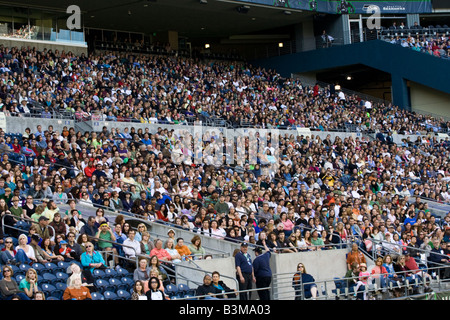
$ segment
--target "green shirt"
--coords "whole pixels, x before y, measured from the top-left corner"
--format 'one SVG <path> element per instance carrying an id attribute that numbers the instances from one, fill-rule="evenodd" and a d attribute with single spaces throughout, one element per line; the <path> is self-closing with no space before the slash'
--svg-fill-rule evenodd
<path id="1" fill-rule="evenodd" d="M 9 210 L 13 215 L 17 217 L 21 217 L 23 213 L 23 209 L 20 207 L 16 208 L 13 206 L 9 208 Z"/>
<path id="2" fill-rule="evenodd" d="M 323 246 L 324 244 L 323 239 L 321 238 L 317 238 L 315 241 L 312 237 L 311 240 L 311 244 L 314 245 L 319 246 Z"/>
<path id="3" fill-rule="evenodd" d="M 108 231 L 104 233 L 102 232 L 99 233 L 99 238 L 104 240 L 111 241 L 111 233 Z M 99 240 L 98 243 L 99 248 L 103 249 L 108 247 L 112 247 L 113 245 L 112 243 L 104 241 Z"/>

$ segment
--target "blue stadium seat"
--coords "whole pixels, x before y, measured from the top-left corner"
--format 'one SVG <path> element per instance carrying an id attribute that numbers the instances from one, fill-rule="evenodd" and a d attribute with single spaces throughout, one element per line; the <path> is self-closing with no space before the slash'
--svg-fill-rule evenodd
<path id="1" fill-rule="evenodd" d="M 109 286 L 110 286 L 108 281 L 104 279 L 96 279 L 95 281 L 95 285 L 98 291 L 103 294 Z"/>
<path id="2" fill-rule="evenodd" d="M 55 275 L 58 281 L 61 282 L 67 282 L 67 280 L 69 276 L 67 273 L 61 272 L 57 272 Z"/>
<path id="3" fill-rule="evenodd" d="M 38 275 L 42 275 L 45 270 L 45 265 L 41 263 L 33 263 L 31 267 L 34 269 L 35 269 L 38 274 Z"/>
<path id="4" fill-rule="evenodd" d="M 106 301 L 107 300 L 118 300 L 120 299 L 116 293 L 111 291 L 105 291 L 103 294 L 103 295 Z"/>
<path id="5" fill-rule="evenodd" d="M 120 278 L 125 277 L 131 277 L 131 279 L 133 275 L 126 269 L 124 268 L 118 267 L 120 268 L 116 268 L 116 273 L 117 271 L 118 276 L 120 276 Z"/>
<path id="6" fill-rule="evenodd" d="M 44 265 L 47 271 L 52 273 L 56 273 L 59 268 L 58 267 L 55 263 L 49 262 L 45 263 Z"/>
<path id="7" fill-rule="evenodd" d="M 190 288 L 188 285 L 184 284 L 178 284 L 178 292 L 180 296 L 193 295 L 195 294 L 195 289 Z"/>
<path id="8" fill-rule="evenodd" d="M 92 301 L 93 300 L 104 300 L 104 296 L 99 292 L 91 292 Z"/>
<path id="9" fill-rule="evenodd" d="M 121 279 L 119 278 L 119 274 L 116 270 L 109 268 L 108 268 L 104 270 L 105 274 L 105 278 L 106 276 L 109 280 L 111 278 Z"/>
<path id="10" fill-rule="evenodd" d="M 25 274 L 18 266 L 14 265 L 9 265 L 11 268 L 13 272 L 13 275 L 17 275 L 20 274 L 24 275 Z"/>
<path id="11" fill-rule="evenodd" d="M 116 293 L 119 298 L 123 300 L 129 300 L 131 299 L 131 295 L 128 291 L 120 289 L 116 291 Z"/>
<path id="12" fill-rule="evenodd" d="M 56 281 L 55 286 L 58 290 L 62 290 L 64 292 L 67 287 L 67 286 L 66 282 L 57 282 Z"/>
<path id="13" fill-rule="evenodd" d="M 54 284 L 59 281 L 58 280 L 57 277 L 52 273 L 48 272 L 44 272 L 41 277 L 41 284 Z"/>
<path id="14" fill-rule="evenodd" d="M 117 291 L 120 287 L 122 284 L 121 280 L 114 278 L 109 278 L 108 281 L 111 287 L 112 286 L 116 289 L 113 291 Z"/>
<path id="15" fill-rule="evenodd" d="M 19 274 L 15 276 L 15 281 L 18 283 L 16 284 L 20 284 L 20 283 L 26 276 L 22 274 Z"/>
<path id="16" fill-rule="evenodd" d="M 132 278 L 128 277 L 123 277 L 120 279 L 122 284 L 120 287 L 120 289 L 129 290 L 133 287 L 134 284 L 134 280 Z"/>
<path id="17" fill-rule="evenodd" d="M 94 269 L 92 273 L 95 280 L 96 279 L 103 279 L 107 278 L 104 276 L 106 276 L 104 271 L 100 269 Z"/>
<path id="18" fill-rule="evenodd" d="M 20 273 L 22 274 L 26 274 L 27 270 L 32 267 L 28 264 L 23 263 L 19 265 Z"/>
<path id="19" fill-rule="evenodd" d="M 44 282 L 41 286 L 41 289 L 44 294 L 45 294 L 46 298 L 51 297 L 49 296 L 57 297 L 58 290 L 57 289 L 53 284 L 45 283 Z"/>
<path id="20" fill-rule="evenodd" d="M 178 288 L 176 285 L 172 284 L 167 284 L 165 287 L 165 291 L 164 291 L 169 297 L 170 298 L 174 297 L 179 295 Z"/>
<path id="21" fill-rule="evenodd" d="M 71 263 L 63 261 L 58 261 L 56 265 L 57 265 L 58 269 L 62 270 L 60 271 L 63 272 L 67 272 L 67 268 L 71 265 Z M 82 267 L 80 263 L 77 264 L 79 264 L 81 269 L 82 269 Z"/>

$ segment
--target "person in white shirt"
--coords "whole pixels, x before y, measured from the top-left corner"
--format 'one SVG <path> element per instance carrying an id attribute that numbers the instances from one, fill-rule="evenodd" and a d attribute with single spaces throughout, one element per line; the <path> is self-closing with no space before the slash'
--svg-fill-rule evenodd
<path id="1" fill-rule="evenodd" d="M 128 238 L 123 242 L 123 249 L 125 254 L 127 258 L 133 258 L 140 254 L 141 254 L 141 248 L 140 244 L 135 238 L 136 233 L 135 230 L 130 230 L 128 234 Z"/>

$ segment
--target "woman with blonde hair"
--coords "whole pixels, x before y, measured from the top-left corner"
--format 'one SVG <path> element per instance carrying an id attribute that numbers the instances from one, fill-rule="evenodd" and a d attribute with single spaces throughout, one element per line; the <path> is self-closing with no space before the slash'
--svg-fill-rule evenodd
<path id="1" fill-rule="evenodd" d="M 89 288 L 83 285 L 81 275 L 79 274 L 73 273 L 71 277 L 69 278 L 68 285 L 63 294 L 63 300 L 92 300 L 92 297 Z"/>
<path id="2" fill-rule="evenodd" d="M 31 299 L 39 289 L 37 284 L 38 280 L 38 276 L 37 271 L 33 268 L 29 268 L 26 273 L 25 278 L 22 279 L 19 284 L 19 289 L 20 289 Z"/>

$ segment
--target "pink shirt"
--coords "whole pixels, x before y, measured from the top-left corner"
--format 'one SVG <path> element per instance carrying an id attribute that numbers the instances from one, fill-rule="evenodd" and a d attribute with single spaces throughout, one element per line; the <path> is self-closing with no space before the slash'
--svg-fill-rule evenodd
<path id="1" fill-rule="evenodd" d="M 167 250 L 166 250 L 163 248 L 159 249 L 155 248 L 150 251 L 150 256 L 156 255 L 157 256 L 159 260 L 171 260 L 171 257 Z"/>

